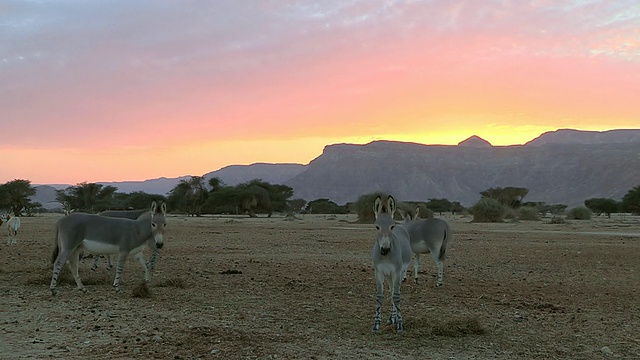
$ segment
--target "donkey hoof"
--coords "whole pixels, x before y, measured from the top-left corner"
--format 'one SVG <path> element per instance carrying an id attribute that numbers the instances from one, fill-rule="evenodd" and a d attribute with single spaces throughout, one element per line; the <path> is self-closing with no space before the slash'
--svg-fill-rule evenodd
<path id="1" fill-rule="evenodd" d="M 56 296 L 58 294 L 58 290 L 56 289 L 51 289 L 52 295 L 52 296 Z"/>
<path id="2" fill-rule="evenodd" d="M 441 287 L 444 285 L 441 283 L 436 283 L 435 287 Z"/>
<path id="3" fill-rule="evenodd" d="M 396 332 L 400 334 L 403 333 L 404 329 L 404 326 L 402 321 L 401 320 L 397 322 L 396 327 Z"/>
<path id="4" fill-rule="evenodd" d="M 379 322 L 375 322 L 371 329 L 372 332 L 376 333 L 378 332 L 380 328 L 380 324 Z"/>
<path id="5" fill-rule="evenodd" d="M 87 291 L 87 288 L 83 287 L 78 289 L 83 293 L 87 293 L 88 289 Z"/>

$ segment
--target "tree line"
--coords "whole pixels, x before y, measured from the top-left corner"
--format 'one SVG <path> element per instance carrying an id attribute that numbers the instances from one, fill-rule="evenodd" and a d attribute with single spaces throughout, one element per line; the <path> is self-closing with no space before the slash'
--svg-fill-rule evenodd
<path id="1" fill-rule="evenodd" d="M 354 203 L 339 205 L 328 199 L 319 199 L 308 201 L 298 198 L 292 199 L 294 192 L 291 187 L 280 184 L 271 184 L 260 179 L 256 179 L 233 186 L 226 185 L 218 178 L 212 178 L 207 181 L 203 177 L 193 176 L 179 182 L 166 196 L 142 192 L 120 193 L 114 186 L 83 182 L 62 190 L 56 190 L 56 200 L 62 204 L 65 211 L 77 211 L 95 213 L 111 209 L 144 209 L 153 201 L 165 201 L 172 212 L 196 216 L 207 214 L 246 214 L 252 217 L 262 214 L 270 216 L 274 213 L 296 212 L 320 214 L 342 214 L 353 212 L 360 214 L 361 208 L 366 214 L 369 200 L 373 199 L 377 193 L 363 195 Z M 530 190 L 520 187 L 496 187 L 480 192 L 481 198 L 472 208 L 466 210 L 459 202 L 441 198 L 430 198 L 427 202 L 407 201 L 402 204 L 404 211 L 410 212 L 419 207 L 423 218 L 433 213 L 472 211 L 479 206 L 498 209 L 533 209 L 540 213 L 562 214 L 566 211 L 567 205 L 523 201 Z M 0 210 L 8 211 L 17 216 L 26 215 L 44 211 L 41 204 L 30 199 L 37 191 L 28 180 L 17 179 L 0 185 Z M 628 212 L 640 216 L 640 185 L 633 188 L 619 201 L 608 198 L 592 198 L 584 201 L 585 207 L 598 216 L 604 214 L 609 217 L 615 212 Z"/>

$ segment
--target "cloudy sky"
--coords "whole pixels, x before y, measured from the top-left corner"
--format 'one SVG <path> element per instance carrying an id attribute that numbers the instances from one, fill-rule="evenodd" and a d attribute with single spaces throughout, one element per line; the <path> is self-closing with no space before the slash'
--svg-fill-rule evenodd
<path id="1" fill-rule="evenodd" d="M 29 179 L 34 184 L 135 180 L 203 174 L 228 165 L 261 162 L 292 162 L 305 164 L 322 153 L 324 145 L 343 142 L 362 143 L 382 139 L 434 144 L 456 144 L 475 133 L 495 145 L 523 144 L 546 131 L 564 128 L 599 130 L 640 127 L 640 1 L 448 0 L 414 1 L 340 0 L 304 1 L 265 0 L 167 1 L 23 1 L 1 0 L 0 5 L 0 184 L 14 179 Z"/>

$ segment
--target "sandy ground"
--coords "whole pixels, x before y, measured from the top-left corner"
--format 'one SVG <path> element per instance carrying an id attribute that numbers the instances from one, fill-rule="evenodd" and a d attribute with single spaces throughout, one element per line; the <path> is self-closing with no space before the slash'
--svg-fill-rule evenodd
<path id="1" fill-rule="evenodd" d="M 420 283 L 407 282 L 402 285 L 402 307 L 406 330 L 401 336 L 386 326 L 378 335 L 370 332 L 374 314 L 375 286 L 370 256 L 375 230 L 373 225 L 354 224 L 355 217 L 308 216 L 292 222 L 282 218 L 168 217 L 167 239 L 146 299 L 131 296 L 145 276 L 135 259 L 127 260 L 121 285 L 124 293 L 116 294 L 111 286 L 113 274 L 103 265 L 94 273 L 89 259 L 81 263 L 80 274 L 89 291 L 84 294 L 76 290 L 66 266 L 56 298 L 48 290 L 51 273 L 50 257 L 57 214 L 23 219 L 17 246 L 7 246 L 4 226 L 0 246 L 0 359 L 78 358 L 237 359 L 380 359 L 391 358 L 440 359 L 640 359 L 640 217 L 625 216 L 552 224 L 547 220 L 474 225 L 469 218 L 447 218 L 456 234 L 445 263 L 444 287 L 435 289 L 435 265 L 429 257 L 424 257 Z M 383 316 L 388 316 L 389 303 L 385 304 Z"/>

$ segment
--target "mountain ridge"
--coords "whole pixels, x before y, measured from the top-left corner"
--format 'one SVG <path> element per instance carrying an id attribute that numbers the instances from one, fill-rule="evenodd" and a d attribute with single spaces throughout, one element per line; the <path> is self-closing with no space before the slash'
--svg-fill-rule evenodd
<path id="1" fill-rule="evenodd" d="M 495 146 L 475 135 L 455 145 L 432 145 L 386 140 L 374 141 L 364 145 L 341 143 L 326 145 L 322 154 L 305 165 L 293 163 L 257 163 L 249 165 L 229 165 L 203 175 L 206 180 L 217 176 L 226 184 L 231 186 L 257 178 L 273 183 L 281 183 L 294 188 L 294 197 L 309 200 L 327 198 L 340 204 L 356 200 L 360 195 L 376 191 L 386 191 L 394 194 L 398 199 L 424 201 L 430 198 L 446 198 L 452 201 L 459 201 L 466 206 L 472 205 L 480 197 L 479 192 L 497 186 L 512 186 L 527 187 L 530 191 L 525 201 L 543 201 L 549 203 L 563 203 L 571 206 L 580 205 L 586 199 L 592 197 L 608 197 L 619 199 L 629 190 L 640 183 L 640 129 L 619 129 L 599 132 L 568 129 L 560 129 L 544 133 L 523 145 Z M 100 182 L 100 184 L 116 186 L 120 192 L 144 191 L 150 193 L 166 194 L 181 180 L 190 176 L 127 182 Z"/>

